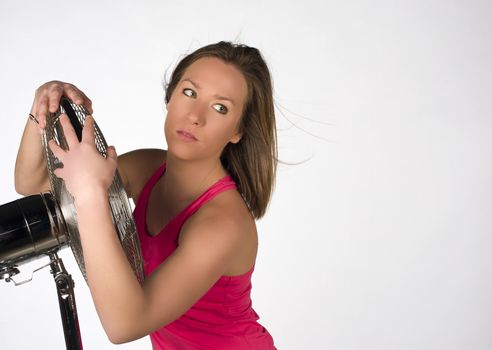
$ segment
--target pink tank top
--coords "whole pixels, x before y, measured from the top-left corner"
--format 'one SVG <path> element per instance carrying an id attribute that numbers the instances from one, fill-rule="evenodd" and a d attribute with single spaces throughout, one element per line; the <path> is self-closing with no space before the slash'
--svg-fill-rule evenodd
<path id="1" fill-rule="evenodd" d="M 185 313 L 173 322 L 150 334 L 153 349 L 180 350 L 195 350 L 230 349 L 243 350 L 247 349 L 268 350 L 275 349 L 272 338 L 266 329 L 257 322 L 259 317 L 252 307 L 250 295 L 251 289 L 251 277 L 254 269 L 254 265 L 248 272 L 237 276 L 221 276 L 217 282 Z M 236 189 L 236 185 L 230 176 L 222 178 L 191 203 L 180 213 L 175 217 L 155 236 L 149 235 L 146 225 L 146 213 L 149 197 L 153 187 L 164 173 L 166 168 L 165 162 L 156 171 L 150 178 L 142 189 L 133 213 L 140 241 L 146 277 L 177 248 L 179 232 L 185 221 L 192 215 L 204 204 L 225 190 Z"/>

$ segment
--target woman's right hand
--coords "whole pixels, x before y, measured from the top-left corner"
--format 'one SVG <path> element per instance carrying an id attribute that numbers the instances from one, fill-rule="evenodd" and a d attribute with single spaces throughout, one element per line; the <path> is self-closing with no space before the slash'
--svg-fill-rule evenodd
<path id="1" fill-rule="evenodd" d="M 59 107 L 62 96 L 68 97 L 73 103 L 85 106 L 90 114 L 93 114 L 92 101 L 80 90 L 76 86 L 72 84 L 59 81 L 50 81 L 40 86 L 36 91 L 32 107 L 30 112 L 37 120 L 40 133 L 42 133 L 46 125 L 47 114 L 56 112 Z"/>

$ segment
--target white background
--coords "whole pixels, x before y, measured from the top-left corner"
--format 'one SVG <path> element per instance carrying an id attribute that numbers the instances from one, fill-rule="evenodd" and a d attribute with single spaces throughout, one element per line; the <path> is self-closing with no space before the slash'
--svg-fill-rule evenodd
<path id="1" fill-rule="evenodd" d="M 492 95 L 492 5 L 487 1 L 325 1 L 66 1 L 0 1 L 0 165 L 0 204 L 20 198 L 14 191 L 13 173 L 17 150 L 36 86 L 54 78 L 75 83 L 94 100 L 94 115 L 109 143 L 115 145 L 119 154 L 136 148 L 165 147 L 163 132 L 164 111 L 162 80 L 166 69 L 171 69 L 182 55 L 206 44 L 222 40 L 235 40 L 260 48 L 270 67 L 274 80 L 281 160 L 300 165 L 279 165 L 276 192 L 267 216 L 259 222 L 260 248 L 253 283 L 253 306 L 261 317 L 260 322 L 271 332 L 279 349 L 403 349 L 492 349 L 492 236 Z M 17 288 L 0 280 L 0 349 L 65 348 L 54 283 L 47 268 L 37 273 L 31 283 Z M 68 249 L 60 253 L 74 278 L 81 331 L 86 349 L 114 349 L 102 330 L 87 287 Z M 150 341 L 146 338 L 118 347 L 122 349 L 150 349 Z M 47 260 L 43 259 L 21 267 L 25 274 Z"/>

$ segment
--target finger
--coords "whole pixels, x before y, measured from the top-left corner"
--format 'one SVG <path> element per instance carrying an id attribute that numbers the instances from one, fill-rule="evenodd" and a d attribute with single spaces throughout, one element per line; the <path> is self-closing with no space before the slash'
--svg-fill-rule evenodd
<path id="1" fill-rule="evenodd" d="M 37 104 L 36 112 L 37 112 L 35 116 L 38 119 L 39 125 L 43 130 L 46 126 L 46 122 L 48 111 L 48 102 L 49 100 L 47 95 L 43 95 L 39 100 Z"/>
<path id="2" fill-rule="evenodd" d="M 117 160 L 117 154 L 114 146 L 109 146 L 107 149 L 107 158 L 113 160 Z"/>
<path id="3" fill-rule="evenodd" d="M 65 83 L 64 87 L 65 95 L 71 99 L 74 103 L 79 105 L 83 105 L 87 108 L 88 112 L 92 114 L 93 112 L 92 106 L 92 102 L 85 94 L 85 93 L 78 89 L 75 85 L 71 84 Z"/>
<path id="4" fill-rule="evenodd" d="M 78 91 L 82 94 L 84 101 L 82 104 L 85 106 L 90 114 L 93 114 L 92 102 L 91 99 L 88 98 L 84 92 L 80 91 Z"/>
<path id="5" fill-rule="evenodd" d="M 74 103 L 79 105 L 83 105 L 87 108 L 89 113 L 93 113 L 92 105 L 92 101 L 79 89 L 74 85 L 72 84 L 65 83 L 64 89 L 65 89 L 67 97 L 69 97 Z"/>
<path id="6" fill-rule="evenodd" d="M 64 93 L 70 100 L 76 104 L 82 104 L 84 101 L 83 95 L 82 95 L 80 90 L 75 86 L 73 84 L 65 83 L 64 82 L 63 87 Z"/>
<path id="7" fill-rule="evenodd" d="M 66 151 L 65 151 L 52 139 L 48 141 L 48 145 L 50 149 L 53 153 L 59 160 L 63 162 L 63 159 L 65 155 Z"/>
<path id="8" fill-rule="evenodd" d="M 58 84 L 53 84 L 50 88 L 48 96 L 49 101 L 48 102 L 48 108 L 49 112 L 53 113 L 57 111 L 59 107 L 60 101 L 63 94 L 63 90 L 62 86 Z"/>
<path id="9" fill-rule="evenodd" d="M 50 87 L 54 82 L 47 82 L 36 89 L 35 98 L 33 104 L 31 113 L 36 116 L 39 122 L 39 126 L 42 130 L 45 127 L 47 114 L 48 114 L 49 93 Z"/>
<path id="10" fill-rule="evenodd" d="M 82 132 L 82 142 L 88 143 L 89 144 L 95 146 L 95 141 L 94 124 L 94 120 L 92 116 L 87 116 L 85 120 L 85 121 Z"/>
<path id="11" fill-rule="evenodd" d="M 63 114 L 61 114 L 59 119 L 62 126 L 66 141 L 67 141 L 69 148 L 73 148 L 75 145 L 79 144 L 79 141 L 76 133 L 75 130 L 68 117 L 64 112 Z"/>

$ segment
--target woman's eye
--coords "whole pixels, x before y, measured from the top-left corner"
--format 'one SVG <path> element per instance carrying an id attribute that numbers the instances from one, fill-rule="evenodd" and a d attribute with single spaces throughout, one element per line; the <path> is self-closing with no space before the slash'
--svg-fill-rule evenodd
<path id="1" fill-rule="evenodd" d="M 192 89 L 188 88 L 184 88 L 186 89 L 183 89 L 183 93 L 188 96 L 191 97 L 192 97 L 196 94 L 195 93 Z"/>
<path id="2" fill-rule="evenodd" d="M 220 104 L 216 104 L 215 106 L 214 104 L 214 109 L 218 111 L 219 113 L 226 114 L 228 110 L 225 106 Z"/>

